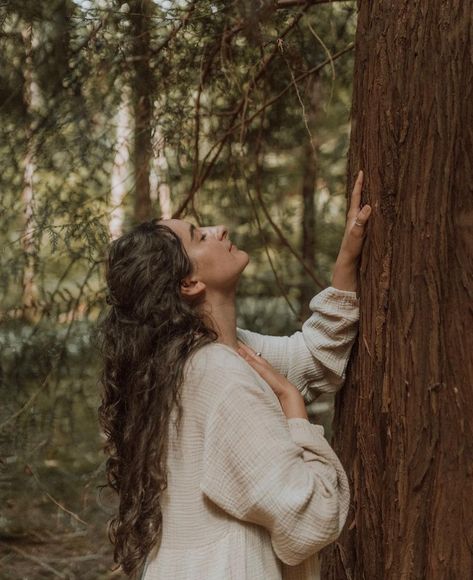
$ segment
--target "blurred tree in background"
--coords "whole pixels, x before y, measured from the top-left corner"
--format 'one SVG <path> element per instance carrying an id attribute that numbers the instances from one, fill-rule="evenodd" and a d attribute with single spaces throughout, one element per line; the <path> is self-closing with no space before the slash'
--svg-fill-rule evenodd
<path id="1" fill-rule="evenodd" d="M 308 313 L 309 298 L 329 284 L 345 222 L 345 182 L 356 13 L 352 1 L 219 1 L 5 0 L 0 6 L 1 207 L 1 328 L 0 495 L 0 578 L 112 578 L 112 560 L 105 529 L 115 499 L 96 490 L 104 480 L 104 461 L 97 421 L 99 363 L 94 345 L 94 329 L 104 305 L 103 257 L 109 241 L 136 223 L 156 216 L 177 216 L 201 225 L 227 223 L 238 246 L 252 256 L 239 288 L 239 326 L 270 334 L 287 334 L 298 329 Z M 323 419 L 330 428 L 330 411 Z"/>

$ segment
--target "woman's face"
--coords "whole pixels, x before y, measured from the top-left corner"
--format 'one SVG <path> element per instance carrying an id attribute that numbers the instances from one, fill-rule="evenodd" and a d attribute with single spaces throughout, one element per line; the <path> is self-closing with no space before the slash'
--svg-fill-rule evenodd
<path id="1" fill-rule="evenodd" d="M 158 222 L 171 228 L 180 238 L 193 265 L 193 271 L 189 279 L 205 285 L 206 290 L 226 290 L 234 288 L 242 272 L 250 260 L 247 253 L 237 248 L 230 240 L 228 236 L 228 229 L 223 226 L 207 227 L 197 227 L 186 221 L 175 219 L 169 219 Z"/>

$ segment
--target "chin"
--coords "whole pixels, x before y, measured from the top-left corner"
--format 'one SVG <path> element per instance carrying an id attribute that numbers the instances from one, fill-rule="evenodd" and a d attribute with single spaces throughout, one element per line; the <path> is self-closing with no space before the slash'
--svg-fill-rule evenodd
<path id="1" fill-rule="evenodd" d="M 242 250 L 239 251 L 244 255 L 244 258 L 242 257 L 243 266 L 242 271 L 244 270 L 250 261 L 250 257 L 248 253 Z"/>
<path id="2" fill-rule="evenodd" d="M 238 284 L 240 278 L 243 272 L 248 264 L 250 260 L 250 259 L 249 255 L 245 252 L 241 250 L 240 249 L 240 253 L 243 255 L 239 257 L 240 264 L 233 283 Z"/>

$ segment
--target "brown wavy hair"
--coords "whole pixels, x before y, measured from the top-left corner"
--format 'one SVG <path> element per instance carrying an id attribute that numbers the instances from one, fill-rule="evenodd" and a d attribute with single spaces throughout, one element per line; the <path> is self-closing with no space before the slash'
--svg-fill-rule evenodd
<path id="1" fill-rule="evenodd" d="M 172 409 L 177 405 L 177 429 L 183 416 L 180 395 L 186 361 L 192 353 L 205 344 L 216 340 L 217 334 L 203 323 L 194 306 L 182 299 L 179 282 L 193 271 L 193 266 L 178 236 L 169 227 L 152 220 L 139 225 L 110 244 L 106 263 L 107 301 L 111 307 L 97 326 L 97 336 L 103 364 L 99 382 L 103 387 L 98 419 L 107 439 L 105 444 L 107 484 L 99 487 L 111 487 L 119 496 L 118 513 L 109 520 L 108 535 L 114 547 L 114 562 L 130 577 L 136 578 L 148 553 L 158 541 L 162 523 L 160 495 L 167 486 L 166 466 L 168 431 Z"/>

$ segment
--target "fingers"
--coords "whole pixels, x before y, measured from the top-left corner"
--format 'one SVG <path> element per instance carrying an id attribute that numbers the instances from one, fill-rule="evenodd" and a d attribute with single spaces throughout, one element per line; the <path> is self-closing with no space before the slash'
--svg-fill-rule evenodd
<path id="1" fill-rule="evenodd" d="M 240 341 L 238 341 L 239 348 L 239 352 L 241 350 L 243 354 L 255 359 L 260 360 L 261 358 L 260 356 L 256 356 L 256 352 L 250 347 L 244 343 Z"/>
<path id="2" fill-rule="evenodd" d="M 358 211 L 360 206 L 361 199 L 361 195 L 363 180 L 364 175 L 362 170 L 360 170 L 357 177 L 352 193 L 350 206 L 350 210 L 354 210 Z"/>
<path id="3" fill-rule="evenodd" d="M 275 372 L 267 361 L 261 357 L 257 356 L 253 350 L 245 345 L 243 347 L 239 347 L 238 351 L 241 356 L 270 386 L 274 383 L 275 377 Z M 244 344 L 239 342 L 240 345 Z"/>
<path id="4" fill-rule="evenodd" d="M 364 230 L 372 211 L 371 205 L 365 204 L 360 210 L 361 200 L 361 196 L 364 174 L 362 170 L 360 170 L 355 183 L 352 194 L 348 219 L 352 218 L 352 226 L 351 230 L 355 235 L 364 233 Z"/>
<path id="5" fill-rule="evenodd" d="M 270 363 L 260 356 L 256 356 L 255 350 L 238 340 L 238 351 L 241 356 L 260 376 L 271 388 L 278 398 L 287 388 L 288 384 L 290 385 L 285 377 L 280 374 L 272 367 Z"/>
<path id="6" fill-rule="evenodd" d="M 358 213 L 354 222 L 353 228 L 355 229 L 364 230 L 367 223 L 371 214 L 372 209 L 370 205 L 366 204 Z"/>
<path id="7" fill-rule="evenodd" d="M 238 353 L 256 370 L 263 376 L 267 376 L 265 374 L 270 368 L 270 364 L 263 357 L 257 356 L 255 351 L 250 347 L 238 340 L 239 349 L 238 347 Z"/>

